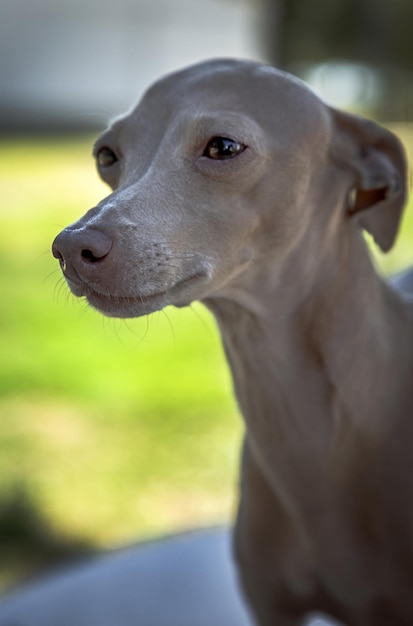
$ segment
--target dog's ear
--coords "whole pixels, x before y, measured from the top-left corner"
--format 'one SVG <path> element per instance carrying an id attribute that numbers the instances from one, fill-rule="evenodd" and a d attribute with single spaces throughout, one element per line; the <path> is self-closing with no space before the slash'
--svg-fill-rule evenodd
<path id="1" fill-rule="evenodd" d="M 335 162 L 340 168 L 344 168 L 352 173 L 352 186 L 349 190 L 347 210 L 352 219 L 357 219 L 361 226 L 372 235 L 382 250 L 386 253 L 392 246 L 396 237 L 403 208 L 406 198 L 406 160 L 404 150 L 400 142 L 394 134 L 372 121 L 332 109 L 334 131 L 332 149 L 332 155 Z"/>

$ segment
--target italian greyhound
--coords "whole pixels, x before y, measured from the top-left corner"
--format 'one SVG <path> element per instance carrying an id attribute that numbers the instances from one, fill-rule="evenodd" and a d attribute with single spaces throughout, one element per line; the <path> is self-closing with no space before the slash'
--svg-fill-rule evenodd
<path id="1" fill-rule="evenodd" d="M 350 626 L 405 626 L 413 624 L 413 270 L 389 285 L 375 271 L 361 230 L 367 230 L 384 252 L 393 246 L 406 196 L 406 161 L 400 142 L 391 132 L 371 121 L 330 108 L 299 80 L 273 68 L 251 62 L 221 59 L 205 62 L 165 77 L 150 88 L 136 108 L 112 124 L 96 143 L 94 151 L 100 175 L 114 191 L 56 237 L 52 246 L 71 291 L 107 316 L 141 317 L 169 305 L 181 307 L 200 299 L 215 315 L 232 373 L 235 391 L 246 425 L 238 516 L 234 532 L 234 548 L 243 588 L 259 626 L 297 626 L 313 611 L 320 611 Z"/>

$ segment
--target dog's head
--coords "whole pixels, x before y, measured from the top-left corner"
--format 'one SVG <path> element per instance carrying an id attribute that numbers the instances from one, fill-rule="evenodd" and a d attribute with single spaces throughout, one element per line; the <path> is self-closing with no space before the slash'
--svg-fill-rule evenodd
<path id="1" fill-rule="evenodd" d="M 167 77 L 155 84 L 131 113 L 119 119 L 97 141 L 94 152 L 100 176 L 114 191 L 56 238 L 52 249 L 74 294 L 86 297 L 90 304 L 109 316 L 128 317 L 149 313 L 170 304 L 179 306 L 220 293 L 264 259 L 284 258 L 305 235 L 322 203 L 343 206 L 343 221 L 357 219 L 374 234 L 382 247 L 389 248 L 394 238 L 405 193 L 405 166 L 402 150 L 393 135 L 370 122 L 331 110 L 297 79 L 271 68 L 250 62 L 223 60 L 199 64 Z"/>

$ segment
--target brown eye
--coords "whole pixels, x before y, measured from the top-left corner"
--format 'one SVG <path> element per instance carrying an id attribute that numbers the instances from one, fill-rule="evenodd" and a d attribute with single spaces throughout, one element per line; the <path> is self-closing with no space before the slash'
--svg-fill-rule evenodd
<path id="1" fill-rule="evenodd" d="M 217 160 L 224 160 L 233 158 L 237 156 L 245 150 L 246 146 L 232 139 L 223 137 L 215 137 L 210 140 L 205 149 L 203 156 Z"/>
<path id="2" fill-rule="evenodd" d="M 98 152 L 96 156 L 97 162 L 100 167 L 109 167 L 119 160 L 118 159 L 115 153 L 111 149 L 107 147 L 102 147 Z"/>

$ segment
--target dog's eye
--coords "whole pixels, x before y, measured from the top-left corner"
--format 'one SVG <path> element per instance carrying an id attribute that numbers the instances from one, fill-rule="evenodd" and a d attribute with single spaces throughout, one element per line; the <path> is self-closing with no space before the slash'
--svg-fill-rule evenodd
<path id="1" fill-rule="evenodd" d="M 223 160 L 230 159 L 235 157 L 245 150 L 246 146 L 232 139 L 224 137 L 215 137 L 210 140 L 205 149 L 203 156 L 217 160 Z"/>
<path id="2" fill-rule="evenodd" d="M 108 147 L 102 147 L 97 153 L 96 157 L 98 165 L 102 167 L 109 167 L 119 160 L 113 150 Z"/>

